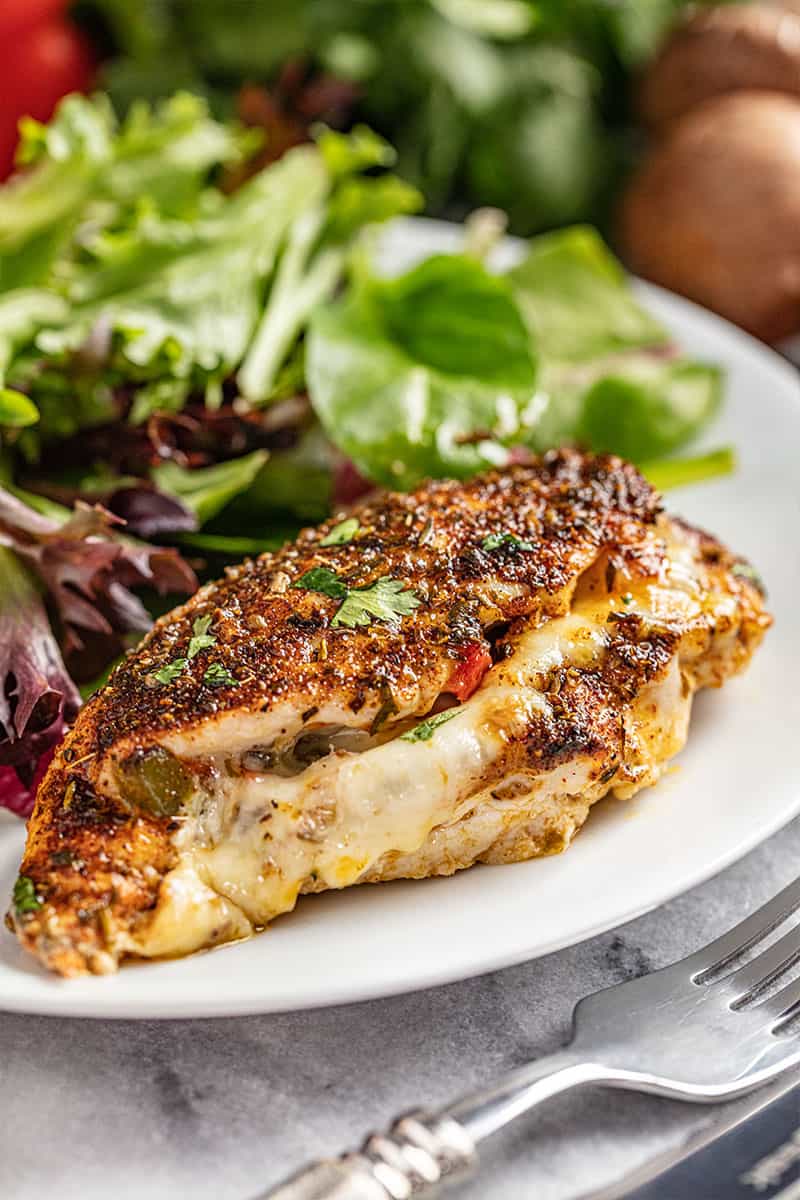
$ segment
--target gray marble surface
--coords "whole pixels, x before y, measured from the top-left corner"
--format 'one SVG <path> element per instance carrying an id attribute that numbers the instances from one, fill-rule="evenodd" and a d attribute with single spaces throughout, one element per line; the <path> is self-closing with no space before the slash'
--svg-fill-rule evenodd
<path id="1" fill-rule="evenodd" d="M 799 820 L 717 878 L 617 931 L 531 963 L 459 984 L 375 1002 L 298 1014 L 190 1022 L 132 1022 L 78 1021 L 0 1014 L 0 1196 L 5 1200 L 176 1200 L 246 1200 L 309 1157 L 354 1146 L 364 1132 L 420 1101 L 434 1105 L 556 1046 L 566 1037 L 574 1003 L 586 992 L 667 963 L 707 940 L 795 876 L 800 855 Z M 618 1092 L 588 1092 L 554 1101 L 549 1109 L 498 1137 L 485 1154 L 482 1175 L 456 1193 L 465 1200 L 549 1200 L 618 1195 L 632 1172 L 713 1123 L 728 1120 L 743 1103 L 704 1109 Z"/>

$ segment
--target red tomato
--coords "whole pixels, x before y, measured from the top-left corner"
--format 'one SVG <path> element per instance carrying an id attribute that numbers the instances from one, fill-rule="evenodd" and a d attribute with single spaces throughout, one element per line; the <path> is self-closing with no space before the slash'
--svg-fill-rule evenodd
<path id="1" fill-rule="evenodd" d="M 476 690 L 486 672 L 492 666 L 492 659 L 487 647 L 478 641 L 474 641 L 467 644 L 446 685 L 444 691 L 454 694 L 462 703 Z"/>
<path id="2" fill-rule="evenodd" d="M 69 0 L 3 0 L 0 10 L 0 34 L 4 35 L 37 25 L 51 17 L 62 14 L 66 10 Z"/>
<path id="3" fill-rule="evenodd" d="M 92 82 L 95 64 L 90 45 L 85 36 L 64 18 L 55 16 L 28 28 L 12 38 L 0 35 L 0 176 L 7 174 L 12 167 L 18 121 L 25 114 L 44 121 L 50 118 L 59 99 L 69 92 L 86 90 Z M 43 5 L 45 0 L 36 0 L 37 5 Z"/>

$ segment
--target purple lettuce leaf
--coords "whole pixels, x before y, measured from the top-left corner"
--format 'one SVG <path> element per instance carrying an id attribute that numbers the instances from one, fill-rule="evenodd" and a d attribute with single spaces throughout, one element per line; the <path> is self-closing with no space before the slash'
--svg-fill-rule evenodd
<path id="1" fill-rule="evenodd" d="M 126 539 L 117 530 L 125 522 L 100 507 L 79 504 L 65 522 L 42 515 L 0 487 L 0 806 L 26 816 L 47 761 L 79 709 L 80 697 L 64 659 L 83 676 L 94 675 L 123 651 L 125 633 L 149 629 L 150 616 L 131 588 L 147 586 L 161 593 L 193 591 L 197 582 L 193 572 L 176 551 Z"/>
<path id="2" fill-rule="evenodd" d="M 30 573 L 12 552 L 0 549 L 0 805 L 24 816 L 29 812 L 43 760 L 48 759 L 63 735 L 66 723 L 73 719 L 80 705 L 80 695 L 66 668 L 47 616 L 39 589 Z"/>
<path id="3" fill-rule="evenodd" d="M 41 580 L 66 653 L 81 649 L 86 632 L 112 637 L 118 654 L 124 648 L 120 635 L 132 631 L 146 632 L 150 624 L 149 614 L 130 588 L 148 586 L 161 593 L 193 591 L 198 584 L 192 570 L 174 549 L 149 545 L 121 537 L 117 529 L 124 522 L 100 506 L 78 503 L 69 519 L 62 523 L 37 512 L 0 487 L 0 545 L 15 550 Z"/>

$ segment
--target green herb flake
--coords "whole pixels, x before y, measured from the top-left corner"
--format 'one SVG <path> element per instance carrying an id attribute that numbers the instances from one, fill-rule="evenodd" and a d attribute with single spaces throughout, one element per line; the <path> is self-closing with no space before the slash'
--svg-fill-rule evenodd
<path id="1" fill-rule="evenodd" d="M 209 634 L 208 631 L 213 618 L 210 616 L 200 617 L 195 620 L 193 627 L 193 635 L 190 641 L 187 653 L 187 661 L 192 659 L 203 650 L 215 645 L 217 641 L 216 636 Z"/>
<path id="2" fill-rule="evenodd" d="M 630 606 L 633 602 L 634 598 L 632 594 L 628 592 L 621 597 L 621 602 L 626 606 Z"/>
<path id="3" fill-rule="evenodd" d="M 481 542 L 481 548 L 490 553 L 504 546 L 512 546 L 518 550 L 531 551 L 535 549 L 535 544 L 529 541 L 523 540 L 508 532 L 504 531 L 499 533 L 487 535 Z"/>
<path id="4" fill-rule="evenodd" d="M 731 568 L 731 575 L 749 580 L 761 594 L 762 596 L 766 596 L 766 587 L 760 574 L 751 564 L 744 562 L 736 562 Z"/>
<path id="5" fill-rule="evenodd" d="M 15 911 L 18 915 L 34 912 L 42 907 L 43 899 L 37 894 L 35 882 L 28 876 L 20 875 L 15 882 L 13 890 L 13 903 Z"/>
<path id="6" fill-rule="evenodd" d="M 348 595 L 348 586 L 338 577 L 335 572 L 326 567 L 313 567 L 292 584 L 292 588 L 318 592 L 337 599 L 345 599 Z"/>
<path id="7" fill-rule="evenodd" d="M 400 740 L 404 740 L 410 742 L 429 741 L 440 726 L 459 714 L 459 707 L 454 707 L 433 716 L 402 735 Z"/>
<path id="8" fill-rule="evenodd" d="M 360 528 L 360 524 L 357 518 L 353 517 L 345 520 L 334 526 L 326 536 L 320 541 L 320 546 L 324 547 L 341 545 L 349 543 Z"/>
<path id="9" fill-rule="evenodd" d="M 218 688 L 229 686 L 236 686 L 238 681 L 222 663 L 212 663 L 206 670 L 203 676 L 203 683 L 208 686 Z"/>
<path id="10" fill-rule="evenodd" d="M 411 589 L 407 589 L 403 582 L 389 577 L 382 577 L 369 587 L 349 590 L 331 623 L 333 628 L 343 626 L 349 628 L 368 625 L 374 618 L 394 625 L 398 618 L 408 615 L 422 603 Z"/>
<path id="11" fill-rule="evenodd" d="M 388 686 L 384 685 L 382 692 L 382 702 L 370 726 L 369 734 L 374 735 L 383 727 L 388 719 L 399 711 L 396 701 L 392 692 Z"/>
<path id="12" fill-rule="evenodd" d="M 187 665 L 188 660 L 185 656 L 174 660 L 156 672 L 154 676 L 158 683 L 165 685 L 169 685 L 183 672 Z"/>

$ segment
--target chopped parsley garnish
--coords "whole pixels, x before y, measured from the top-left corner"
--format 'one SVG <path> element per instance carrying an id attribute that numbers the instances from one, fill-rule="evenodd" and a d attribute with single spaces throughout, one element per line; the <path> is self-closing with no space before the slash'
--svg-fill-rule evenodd
<path id="1" fill-rule="evenodd" d="M 326 567 L 314 567 L 301 576 L 291 587 L 318 592 L 343 601 L 331 622 L 332 627 L 342 627 L 353 628 L 370 624 L 374 620 L 381 620 L 392 624 L 400 617 L 410 614 L 421 603 L 412 590 L 400 581 L 387 576 L 364 588 L 351 588 L 333 571 Z"/>
<path id="2" fill-rule="evenodd" d="M 36 891 L 36 886 L 31 878 L 21 874 L 15 882 L 13 890 L 13 904 L 17 914 L 23 914 L 36 911 L 42 907 L 43 901 Z"/>
<path id="3" fill-rule="evenodd" d="M 324 547 L 331 546 L 342 545 L 350 542 L 355 535 L 359 528 L 360 524 L 357 518 L 353 517 L 345 520 L 333 527 L 327 535 L 321 540 L 320 545 Z"/>
<path id="4" fill-rule="evenodd" d="M 203 676 L 203 683 L 214 688 L 237 685 L 238 681 L 222 663 L 212 663 L 206 670 Z"/>
<path id="5" fill-rule="evenodd" d="M 326 567 L 313 567 L 292 584 L 292 588 L 319 592 L 333 598 L 341 599 L 347 597 L 349 589 L 346 584 L 339 578 L 335 572 Z"/>
<path id="6" fill-rule="evenodd" d="M 173 682 L 184 670 L 188 663 L 188 658 L 182 657 L 174 660 L 156 672 L 155 673 L 155 678 L 161 685 L 167 685 Z"/>
<path id="7" fill-rule="evenodd" d="M 333 627 L 343 626 L 351 628 L 370 624 L 375 619 L 393 623 L 399 618 L 409 614 L 420 605 L 420 601 L 411 589 L 407 589 L 403 582 L 389 577 L 382 577 L 369 587 L 349 590 L 331 623 Z"/>
<path id="8" fill-rule="evenodd" d="M 213 618 L 209 615 L 195 619 L 193 626 L 193 635 L 190 640 L 186 656 L 177 658 L 156 672 L 153 677 L 162 685 L 169 685 L 183 672 L 190 661 L 203 650 L 216 645 L 217 637 L 208 633 Z"/>
<path id="9" fill-rule="evenodd" d="M 623 605 L 628 606 L 633 603 L 634 598 L 632 594 L 628 592 L 621 596 L 621 601 Z"/>
<path id="10" fill-rule="evenodd" d="M 512 546 L 516 549 L 520 550 L 531 551 L 535 549 L 535 544 L 529 541 L 523 540 L 508 532 L 504 531 L 499 533 L 489 534 L 481 541 L 481 548 L 488 552 L 491 552 L 505 545 Z"/>
<path id="11" fill-rule="evenodd" d="M 209 615 L 195 619 L 193 627 L 193 635 L 189 643 L 186 659 L 190 660 L 203 650 L 216 645 L 217 639 L 214 635 L 210 635 L 208 631 L 213 618 Z"/>
<path id="12" fill-rule="evenodd" d="M 764 597 L 766 595 L 766 588 L 762 578 L 758 572 L 751 564 L 744 562 L 736 562 L 731 569 L 731 574 L 739 577 L 748 579 Z"/>
<path id="13" fill-rule="evenodd" d="M 433 716 L 402 735 L 400 740 L 405 740 L 411 742 L 430 740 L 437 728 L 459 714 L 460 709 L 456 706 Z"/>

